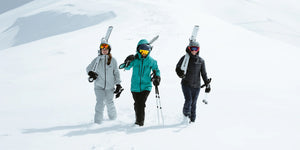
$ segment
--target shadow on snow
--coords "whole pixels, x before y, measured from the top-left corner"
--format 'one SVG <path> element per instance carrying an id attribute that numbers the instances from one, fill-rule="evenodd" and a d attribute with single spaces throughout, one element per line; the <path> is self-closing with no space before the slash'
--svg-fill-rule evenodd
<path id="1" fill-rule="evenodd" d="M 51 11 L 42 12 L 37 14 L 25 17 L 18 18 L 13 25 L 6 29 L 3 33 L 10 33 L 14 31 L 17 31 L 12 40 L 14 43 L 3 45 L 0 49 L 4 49 L 11 46 L 15 46 L 23 44 L 48 37 L 65 33 L 70 32 L 101 23 L 102 22 L 116 17 L 115 13 L 111 11 L 96 15 L 92 16 L 76 14 L 64 13 Z M 5 40 L 10 40 L 5 38 L 0 38 L 0 39 Z M 4 43 L 5 41 L 0 41 L 0 42 Z"/>
<path id="2" fill-rule="evenodd" d="M 174 129 L 173 132 L 179 132 L 186 127 L 187 127 L 187 125 L 182 123 L 183 122 L 178 122 L 180 123 L 165 125 L 145 126 L 141 127 L 137 126 L 135 126 L 132 124 L 126 124 L 122 123 L 109 126 L 103 126 L 102 124 L 93 129 L 89 129 L 95 124 L 93 123 L 87 123 L 75 125 L 58 126 L 46 128 L 34 129 L 24 129 L 22 133 L 25 134 L 40 133 L 45 132 L 49 132 L 63 130 L 67 130 L 78 129 L 80 130 L 71 131 L 64 135 L 70 137 L 75 136 L 79 136 L 91 134 L 98 134 L 108 132 L 124 132 L 127 134 L 131 134 L 143 132 L 150 130 L 170 129 Z"/>

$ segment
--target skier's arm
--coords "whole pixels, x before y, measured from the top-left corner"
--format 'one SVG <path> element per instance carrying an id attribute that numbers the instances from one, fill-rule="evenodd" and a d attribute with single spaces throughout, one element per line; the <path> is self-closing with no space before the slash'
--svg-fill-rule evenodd
<path id="1" fill-rule="evenodd" d="M 176 68 L 181 68 L 182 62 L 183 64 L 184 57 L 185 56 L 181 57 L 178 63 L 177 62 Z"/>
<path id="2" fill-rule="evenodd" d="M 203 60 L 202 59 L 201 73 L 202 78 L 205 83 L 205 85 L 209 84 L 209 83 L 208 79 L 205 65 L 205 61 Z"/>
<path id="3" fill-rule="evenodd" d="M 127 67 L 126 64 L 124 69 L 126 70 L 130 70 L 134 65 L 135 59 L 137 57 L 137 53 L 136 55 L 130 55 L 126 58 L 124 62 L 125 64 L 128 63 Z"/>
<path id="4" fill-rule="evenodd" d="M 152 81 L 154 86 L 159 86 L 161 79 L 160 75 L 160 71 L 158 67 L 156 59 L 155 61 L 154 59 L 153 63 L 152 67 L 151 67 L 154 74 L 152 78 L 151 77 L 151 81 Z"/>
<path id="5" fill-rule="evenodd" d="M 181 70 L 181 66 L 183 62 L 185 56 L 181 57 L 181 58 L 177 64 L 176 67 L 175 72 L 176 70 L 177 75 L 181 78 L 185 77 L 184 76 L 184 72 L 185 71 Z"/>
<path id="6" fill-rule="evenodd" d="M 123 69 L 128 70 L 129 70 L 133 67 L 134 63 L 134 61 L 133 61 L 131 62 L 130 62 L 128 66 Z"/>
<path id="7" fill-rule="evenodd" d="M 94 58 L 92 62 L 87 66 L 86 71 L 87 73 L 91 71 L 92 71 L 94 65 L 97 58 L 98 57 Z"/>
<path id="8" fill-rule="evenodd" d="M 120 84 L 121 83 L 120 74 L 118 68 L 117 62 L 113 57 L 112 62 L 113 60 L 113 66 L 114 64 L 113 69 L 114 78 L 115 80 L 115 84 Z"/>
<path id="9" fill-rule="evenodd" d="M 119 67 L 119 69 L 123 69 L 128 70 L 133 66 L 132 61 L 134 61 L 135 57 L 135 55 L 129 55 L 129 57 L 128 55 L 124 61 L 124 63 L 122 63 Z"/>
<path id="10" fill-rule="evenodd" d="M 156 74 L 156 76 L 160 76 L 160 71 L 157 64 L 157 61 L 155 60 L 152 67 L 152 70 L 155 70 Z"/>

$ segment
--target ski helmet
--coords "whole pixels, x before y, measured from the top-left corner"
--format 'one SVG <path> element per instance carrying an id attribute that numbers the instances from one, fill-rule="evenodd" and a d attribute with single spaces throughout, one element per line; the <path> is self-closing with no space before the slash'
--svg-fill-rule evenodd
<path id="1" fill-rule="evenodd" d="M 190 54 L 192 52 L 190 51 L 190 47 L 197 47 L 200 48 L 200 44 L 197 41 L 190 41 L 188 46 L 186 47 L 186 52 Z M 196 53 L 197 56 L 199 54 L 199 51 Z M 199 49 L 198 49 L 199 50 Z"/>
<path id="2" fill-rule="evenodd" d="M 142 55 L 143 54 L 147 56 L 149 55 L 151 50 L 152 50 L 152 48 L 148 41 L 145 39 L 143 39 L 139 41 L 137 47 L 137 52 Z"/>
<path id="3" fill-rule="evenodd" d="M 142 49 L 151 51 L 152 49 L 151 45 L 149 43 L 146 39 L 142 39 L 138 42 L 137 46 L 137 50 L 138 52 L 141 48 L 142 45 L 143 48 Z"/>
<path id="4" fill-rule="evenodd" d="M 100 46 L 99 47 L 101 56 L 102 54 L 102 49 L 104 48 L 108 48 L 109 51 L 108 52 L 109 55 L 111 51 L 111 47 L 109 43 L 105 42 L 101 42 Z"/>
<path id="5" fill-rule="evenodd" d="M 190 41 L 189 45 L 187 46 L 191 46 L 200 47 L 199 43 L 196 41 Z"/>

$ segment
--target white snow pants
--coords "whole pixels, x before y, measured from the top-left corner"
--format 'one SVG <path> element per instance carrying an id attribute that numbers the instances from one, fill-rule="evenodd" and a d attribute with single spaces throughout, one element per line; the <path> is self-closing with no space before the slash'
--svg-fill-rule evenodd
<path id="1" fill-rule="evenodd" d="M 112 120 L 116 119 L 117 115 L 116 110 L 113 99 L 114 93 L 113 94 L 114 90 L 113 89 L 109 90 L 106 90 L 96 87 L 94 89 L 96 97 L 96 101 L 97 101 L 95 108 L 95 111 L 94 122 L 99 124 L 102 123 L 103 117 L 103 113 L 105 105 L 107 107 L 107 111 L 109 119 Z"/>

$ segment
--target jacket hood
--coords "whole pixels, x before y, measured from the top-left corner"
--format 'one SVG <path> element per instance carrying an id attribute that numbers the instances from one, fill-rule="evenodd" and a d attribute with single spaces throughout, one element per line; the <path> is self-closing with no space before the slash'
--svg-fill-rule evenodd
<path id="1" fill-rule="evenodd" d="M 140 45 L 145 44 L 149 44 L 148 40 L 144 39 L 142 39 L 138 42 L 137 47 Z"/>

